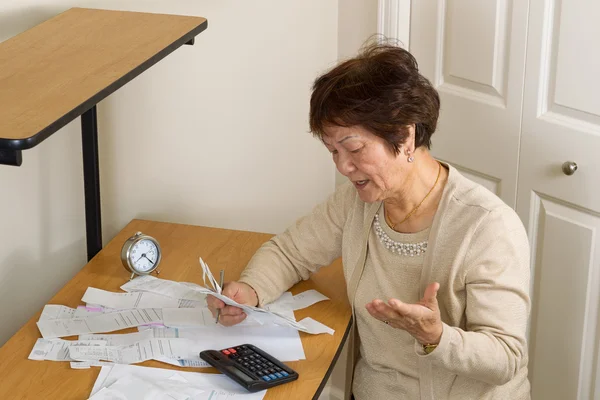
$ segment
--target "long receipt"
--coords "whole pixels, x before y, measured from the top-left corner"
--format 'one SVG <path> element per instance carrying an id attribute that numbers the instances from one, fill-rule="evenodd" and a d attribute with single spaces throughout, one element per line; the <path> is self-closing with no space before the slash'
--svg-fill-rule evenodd
<path id="1" fill-rule="evenodd" d="M 70 356 L 70 348 L 79 346 L 90 347 L 104 347 L 107 343 L 106 341 L 98 340 L 85 340 L 71 341 L 56 339 L 49 340 L 47 339 L 39 338 L 36 342 L 28 358 L 28 359 L 33 360 L 69 361 L 73 360 Z"/>
<path id="2" fill-rule="evenodd" d="M 91 287 L 89 287 L 83 296 L 82 301 L 88 304 L 93 304 L 114 309 L 160 308 L 197 308 L 206 306 L 204 301 L 198 301 L 175 298 L 160 294 L 149 292 L 139 292 L 119 293 L 111 292 Z"/>
<path id="3" fill-rule="evenodd" d="M 148 292 L 165 296 L 177 299 L 205 302 L 206 297 L 207 296 L 192 289 L 199 286 L 196 285 L 183 283 L 167 280 L 157 278 L 150 275 L 141 276 L 126 283 L 119 288 L 127 292 Z"/>
<path id="4" fill-rule="evenodd" d="M 193 341 L 182 339 L 152 338 L 140 341 L 127 346 L 77 346 L 69 348 L 69 354 L 71 359 L 79 361 L 96 360 L 110 361 L 121 364 L 129 364 L 141 362 L 154 359 L 166 358 L 173 359 L 190 359 L 197 358 Z"/>
<path id="5" fill-rule="evenodd" d="M 110 332 L 132 327 L 155 323 L 162 323 L 162 311 L 159 309 L 135 309 L 131 310 L 125 310 L 117 312 L 90 316 L 83 318 L 41 320 L 36 323 L 41 333 L 43 338 L 55 338 L 74 335 Z"/>
<path id="6" fill-rule="evenodd" d="M 155 338 L 154 334 L 153 329 L 147 329 L 145 330 L 141 330 L 137 332 L 122 334 L 88 334 L 80 335 L 78 339 L 81 341 L 95 341 L 104 342 L 106 346 L 125 346 L 130 345 L 143 340 Z"/>

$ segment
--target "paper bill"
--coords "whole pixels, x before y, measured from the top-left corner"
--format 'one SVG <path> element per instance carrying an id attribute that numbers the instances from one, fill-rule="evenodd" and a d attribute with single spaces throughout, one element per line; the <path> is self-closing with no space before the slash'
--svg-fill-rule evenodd
<path id="1" fill-rule="evenodd" d="M 162 295 L 180 300 L 187 300 L 205 303 L 205 295 L 194 290 L 194 284 L 185 284 L 178 282 L 156 278 L 150 275 L 146 275 L 132 280 L 121 286 L 121 289 L 127 292 L 148 292 Z"/>
<path id="2" fill-rule="evenodd" d="M 96 360 L 109 361 L 120 364 L 131 364 L 159 358 L 182 359 L 194 359 L 196 356 L 193 343 L 185 339 L 174 339 L 154 338 L 137 342 L 131 345 L 125 346 L 85 346 L 71 347 L 69 351 L 70 357 L 74 360 L 81 361 Z"/>
<path id="3" fill-rule="evenodd" d="M 112 366 L 116 364 L 110 362 L 91 360 L 93 361 L 71 361 L 69 366 L 73 369 L 88 369 L 92 367 Z"/>
<path id="4" fill-rule="evenodd" d="M 253 344 L 282 361 L 293 361 L 305 359 L 305 355 L 300 336 L 297 330 L 292 328 L 271 325 L 267 326 L 247 326 L 237 325 L 233 327 L 226 327 L 216 324 L 196 328 L 152 328 L 154 338 L 183 338 L 194 342 L 194 350 L 198 353 L 202 351 L 227 348 L 247 343 Z M 200 360 L 198 356 L 192 360 Z"/>
<path id="5" fill-rule="evenodd" d="M 143 340 L 154 338 L 153 332 L 150 328 L 150 330 L 142 330 L 142 331 L 124 334 L 88 334 L 80 335 L 79 338 L 80 341 L 101 341 L 105 342 L 106 346 L 123 346 L 130 345 Z"/>
<path id="6" fill-rule="evenodd" d="M 57 339 L 47 340 L 49 339 L 38 338 L 31 352 L 27 359 L 34 360 L 68 361 L 72 360 L 69 355 L 69 348 L 77 346 L 106 346 L 106 341 L 96 341 L 84 340 L 72 341 Z"/>
<path id="7" fill-rule="evenodd" d="M 329 300 L 329 298 L 314 289 L 308 290 L 293 296 L 293 303 L 292 301 L 293 310 L 297 310 L 305 308 L 310 306 L 320 301 Z"/>
<path id="8" fill-rule="evenodd" d="M 40 316 L 39 321 L 51 320 L 58 319 L 65 319 L 72 318 L 76 310 L 72 308 L 61 305 L 49 304 L 45 305 L 41 315 Z"/>
<path id="9" fill-rule="evenodd" d="M 110 332 L 131 327 L 135 327 L 146 324 L 155 323 L 162 323 L 162 313 L 160 309 L 134 309 L 111 313 L 90 316 L 84 318 L 62 319 L 38 321 L 37 326 L 44 338 L 52 338 L 83 334 L 92 333 L 99 333 Z"/>
<path id="10" fill-rule="evenodd" d="M 88 287 L 81 301 L 91 304 L 95 304 L 110 308 L 117 309 L 152 308 L 176 308 L 180 307 L 181 302 L 188 302 L 190 301 L 177 299 L 163 295 L 149 292 L 137 292 L 119 293 L 111 292 L 91 287 Z"/>
<path id="11" fill-rule="evenodd" d="M 162 310 L 163 312 L 163 324 L 168 327 L 188 327 L 212 325 L 216 325 L 215 320 L 210 311 L 206 308 L 199 309 L 193 308 L 166 308 Z"/>

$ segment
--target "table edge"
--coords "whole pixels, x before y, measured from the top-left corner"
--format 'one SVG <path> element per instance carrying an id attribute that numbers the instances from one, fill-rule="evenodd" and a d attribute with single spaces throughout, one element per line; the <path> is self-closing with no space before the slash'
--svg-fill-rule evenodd
<path id="1" fill-rule="evenodd" d="M 312 399 L 313 400 L 318 400 L 322 392 L 325 387 L 328 380 L 341 354 L 343 348 L 348 339 L 351 330 L 353 325 L 353 318 L 351 315 L 346 328 L 346 329 L 334 356 L 323 378 Z M 352 351 L 351 348 L 347 350 Z"/>
<path id="2" fill-rule="evenodd" d="M 19 139 L 14 139 L 0 138 L 0 149 L 9 150 L 23 150 L 32 148 L 38 145 L 43 141 L 91 108 L 101 101 L 163 59 L 168 55 L 183 45 L 191 41 L 208 27 L 208 20 L 205 19 L 203 22 L 148 59 L 101 90 L 82 103 L 77 106 L 37 133 L 27 138 Z"/>

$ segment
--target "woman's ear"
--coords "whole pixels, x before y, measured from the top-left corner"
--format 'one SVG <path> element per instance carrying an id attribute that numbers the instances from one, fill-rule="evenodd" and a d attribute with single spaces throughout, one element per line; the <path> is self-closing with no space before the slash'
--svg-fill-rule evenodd
<path id="1" fill-rule="evenodd" d="M 410 125 L 406 125 L 406 131 L 408 135 L 402 147 L 405 156 L 410 156 L 410 154 L 414 154 L 415 150 L 415 136 L 416 128 L 415 124 L 408 124 Z"/>

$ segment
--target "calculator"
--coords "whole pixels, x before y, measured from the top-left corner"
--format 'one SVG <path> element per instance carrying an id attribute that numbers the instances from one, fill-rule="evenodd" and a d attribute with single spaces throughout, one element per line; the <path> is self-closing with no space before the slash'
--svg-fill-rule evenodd
<path id="1" fill-rule="evenodd" d="M 245 388 L 250 392 L 254 392 L 271 388 L 298 379 L 298 373 L 264 351 L 251 344 L 245 344 L 238 346 L 229 348 L 218 351 L 214 350 L 208 350 L 200 352 L 200 357 L 221 372 L 234 380 Z"/>

